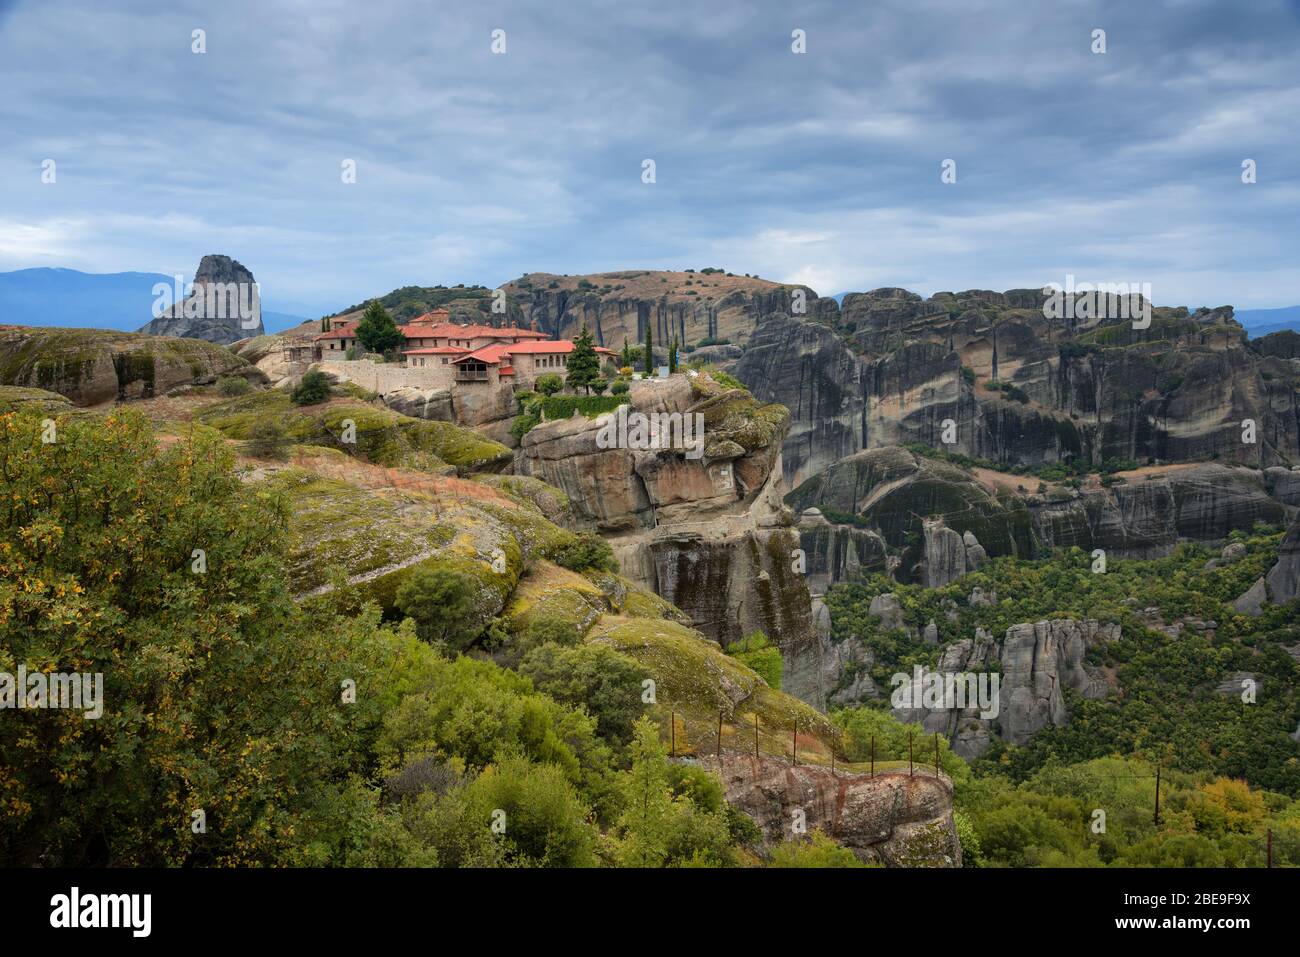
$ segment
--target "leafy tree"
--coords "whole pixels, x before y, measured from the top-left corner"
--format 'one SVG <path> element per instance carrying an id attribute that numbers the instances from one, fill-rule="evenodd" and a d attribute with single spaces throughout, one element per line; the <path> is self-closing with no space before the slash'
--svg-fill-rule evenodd
<path id="1" fill-rule="evenodd" d="M 529 680 L 494 663 L 461 656 L 453 661 L 438 659 L 384 715 L 376 749 L 379 765 L 392 774 L 430 757 L 469 773 L 479 773 L 495 762 L 499 755 L 520 754 L 533 762 L 555 765 L 604 819 L 612 819 L 618 805 L 609 746 L 596 735 L 596 719 L 535 692 Z"/>
<path id="2" fill-rule="evenodd" d="M 160 449 L 144 416 L 133 410 L 56 419 L 57 443 L 43 444 L 40 415 L 0 414 L 0 472 L 5 475 L 6 505 L 0 512 L 0 669 L 102 675 L 101 717 L 89 721 L 79 709 L 8 710 L 0 724 L 0 858 L 14 864 L 73 866 L 248 865 L 286 863 L 317 835 L 338 825 L 338 808 L 369 816 L 378 811 L 344 799 L 351 770 L 362 765 L 357 736 L 374 715 L 369 702 L 341 708 L 338 689 L 345 677 L 366 684 L 373 668 L 357 649 L 357 635 L 331 620 L 309 622 L 292 597 L 283 572 L 287 516 L 282 502 L 239 481 L 225 441 L 200 432 Z M 189 827 L 193 809 L 205 811 L 207 831 L 198 841 Z"/>
<path id="3" fill-rule="evenodd" d="M 371 301 L 367 306 L 356 328 L 356 338 L 369 352 L 380 353 L 387 353 L 400 347 L 406 339 L 388 311 L 377 301 Z"/>
<path id="4" fill-rule="evenodd" d="M 674 335 L 669 351 L 668 360 L 669 374 L 676 374 L 678 362 L 678 344 L 677 339 Z"/>
<path id="5" fill-rule="evenodd" d="M 396 590 L 395 605 L 401 612 L 415 621 L 420 638 L 430 642 L 445 642 L 454 647 L 463 647 L 478 635 L 468 624 L 472 619 L 476 581 L 466 573 L 442 566 L 417 568 Z"/>
<path id="6" fill-rule="evenodd" d="M 770 866 L 778 868 L 864 868 L 870 866 L 857 858 L 850 849 L 842 847 L 818 830 L 814 830 L 806 840 L 787 840 L 772 850 Z"/>
<path id="7" fill-rule="evenodd" d="M 580 532 L 554 546 L 548 556 L 552 561 L 571 571 L 582 571 L 593 569 L 617 572 L 618 566 L 611 547 L 605 539 L 596 533 L 588 532 Z"/>
<path id="8" fill-rule="evenodd" d="M 521 755 L 506 755 L 470 780 L 444 795 L 424 794 L 405 813 L 408 826 L 435 855 L 441 867 L 585 867 L 595 865 L 596 831 L 588 819 L 590 811 L 577 791 L 558 766 L 530 762 Z"/>
<path id="9" fill-rule="evenodd" d="M 330 380 L 324 373 L 318 370 L 311 370 L 304 374 L 298 385 L 294 389 L 291 398 L 294 403 L 301 406 L 318 404 L 327 400 L 330 395 Z"/>
<path id="10" fill-rule="evenodd" d="M 605 646 L 583 644 L 565 648 L 555 644 L 545 644 L 529 652 L 523 660 L 519 672 L 532 680 L 535 687 L 557 701 L 575 708 L 585 708 L 596 720 L 597 734 L 620 747 L 631 739 L 634 721 L 643 713 L 644 707 L 641 702 L 642 682 L 649 677 L 649 672 L 633 659 Z"/>
<path id="11" fill-rule="evenodd" d="M 574 339 L 574 347 L 568 358 L 566 383 L 571 388 L 584 388 L 589 394 L 591 388 L 600 377 L 599 358 L 594 350 L 593 339 L 584 322 L 580 334 Z"/>
<path id="12" fill-rule="evenodd" d="M 632 767 L 621 776 L 625 809 L 619 820 L 620 834 L 617 844 L 617 858 L 627 866 L 655 867 L 674 866 L 716 866 L 728 864 L 732 861 L 728 823 L 724 814 L 699 808 L 685 795 L 674 795 L 670 785 L 671 773 L 667 750 L 659 739 L 658 727 L 649 717 L 642 717 L 635 723 L 631 746 Z"/>
<path id="13" fill-rule="evenodd" d="M 536 391 L 546 396 L 551 396 L 561 391 L 564 386 L 564 380 L 558 373 L 548 373 L 538 377 L 535 383 L 535 387 Z"/>

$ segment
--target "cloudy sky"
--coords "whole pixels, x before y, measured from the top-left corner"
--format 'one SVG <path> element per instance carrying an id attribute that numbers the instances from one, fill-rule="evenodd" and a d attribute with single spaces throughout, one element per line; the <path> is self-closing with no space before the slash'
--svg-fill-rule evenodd
<path id="1" fill-rule="evenodd" d="M 895 284 L 917 290 L 1029 287 L 1065 280 L 1150 282 L 1156 303 L 1266 307 L 1300 302 L 1300 0 L 1152 0 L 772 2 L 355 2 L 342 0 L 182 2 L 0 0 L 0 271 L 38 266 L 190 273 L 204 252 L 231 254 L 254 270 L 268 308 L 317 315 L 406 284 L 499 283 L 524 273 L 716 266 L 809 285 L 825 295 Z M 1242 184 L 1242 160 L 1256 161 L 1257 183 Z M 806 54 L 791 52 L 793 30 L 806 31 Z M 956 183 L 941 183 L 941 163 L 956 161 Z M 656 183 L 642 183 L 643 159 L 655 160 Z M 206 54 L 191 52 L 195 29 L 206 31 Z M 342 163 L 356 160 L 356 183 L 342 183 Z M 44 160 L 55 160 L 56 183 L 41 183 Z M 492 53 L 492 31 L 505 31 L 506 53 Z M 1095 29 L 1105 30 L 1106 53 L 1092 53 Z"/>

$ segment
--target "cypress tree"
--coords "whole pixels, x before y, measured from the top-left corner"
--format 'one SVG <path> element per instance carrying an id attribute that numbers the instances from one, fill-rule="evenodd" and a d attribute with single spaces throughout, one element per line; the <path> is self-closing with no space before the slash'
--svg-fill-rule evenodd
<path id="1" fill-rule="evenodd" d="M 583 387 L 589 394 L 591 388 L 600 377 L 599 358 L 594 350 L 593 340 L 584 321 L 580 335 L 574 339 L 574 350 L 569 355 L 567 366 L 568 371 L 566 382 L 570 388 Z"/>

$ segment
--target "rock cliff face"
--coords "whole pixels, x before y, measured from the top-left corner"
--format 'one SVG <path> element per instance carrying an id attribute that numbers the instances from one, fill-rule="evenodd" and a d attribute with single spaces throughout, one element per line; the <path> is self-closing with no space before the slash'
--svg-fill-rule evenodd
<path id="1" fill-rule="evenodd" d="M 788 505 L 814 514 L 800 526 L 816 591 L 853 576 L 860 569 L 892 572 L 898 580 L 939 586 L 979 566 L 986 558 L 1007 555 L 1028 558 L 1053 547 L 1101 548 L 1114 557 L 1149 558 L 1167 555 L 1180 540 L 1212 541 L 1226 537 L 1234 529 L 1249 529 L 1258 521 L 1277 523 L 1288 519 L 1299 473 L 1277 467 L 1266 471 L 1203 462 L 1120 474 L 1116 483 L 1107 488 L 1095 483 L 1077 490 L 1059 484 L 1042 494 L 1028 490 L 1035 478 L 984 474 L 893 446 L 854 453 L 821 472 L 787 495 Z"/>
<path id="2" fill-rule="evenodd" d="M 887 547 L 880 535 L 872 530 L 858 528 L 852 525 L 830 523 L 819 509 L 810 507 L 803 511 L 799 521 L 800 545 L 806 556 L 809 588 L 816 594 L 822 594 L 833 584 L 850 579 L 861 573 L 882 572 L 889 570 Z"/>
<path id="3" fill-rule="evenodd" d="M 1265 476 L 1260 470 L 1211 463 L 1172 468 L 1105 489 L 1096 489 L 1074 494 L 1057 501 L 1042 497 L 1031 498 L 1030 513 L 1035 536 L 1043 547 L 1076 545 L 1085 549 L 1101 548 L 1119 557 L 1146 558 L 1165 556 L 1180 539 L 1209 541 L 1223 538 L 1235 529 L 1249 529 L 1258 521 L 1273 523 L 1285 521 L 1288 507 L 1270 496 Z"/>
<path id="4" fill-rule="evenodd" d="M 784 456 L 787 477 L 794 486 L 845 456 L 878 446 L 916 442 L 1014 466 L 1077 460 L 1096 465 L 1110 459 L 1186 461 L 1211 457 L 1263 467 L 1300 461 L 1300 418 L 1296 395 L 1300 372 L 1281 344 L 1257 351 L 1231 316 L 1231 307 L 1189 314 L 1185 309 L 1153 308 L 1149 329 L 1132 329 L 1130 321 L 1047 319 L 1039 291 L 940 293 L 928 301 L 899 289 L 845 295 L 842 310 L 820 307 L 816 321 L 783 313 L 762 316 L 733 372 L 763 400 L 785 403 L 794 417 Z M 944 419 L 955 425 L 954 442 L 941 445 Z M 1255 423 L 1255 442 L 1243 441 L 1243 422 Z"/>
<path id="5" fill-rule="evenodd" d="M 211 383 L 221 376 L 236 375 L 263 382 L 262 373 L 223 347 L 198 340 L 168 338 L 103 330 L 0 326 L 0 384 L 32 387 L 59 393 L 81 407 L 104 402 L 161 395 L 178 386 Z"/>
<path id="6" fill-rule="evenodd" d="M 717 270 L 709 273 L 631 270 L 583 276 L 560 276 L 542 273 L 529 274 L 504 286 L 513 306 L 519 307 L 522 323 L 559 338 L 573 337 L 585 323 L 599 345 L 618 350 L 625 341 L 634 346 L 643 344 L 647 328 L 651 331 L 656 354 L 663 358 L 674 336 L 682 346 L 701 346 L 705 349 L 734 349 L 748 340 L 759 317 L 773 313 L 793 314 L 801 307 L 805 316 L 816 317 L 835 307 L 834 300 L 822 300 L 805 287 L 785 285 L 750 277 L 730 276 Z M 712 358 L 726 358 L 725 350 Z M 720 346 L 707 345 L 725 339 Z"/>
<path id="7" fill-rule="evenodd" d="M 1300 517 L 1290 527 L 1280 546 L 1278 561 L 1266 576 L 1266 580 L 1271 600 L 1278 604 L 1285 604 L 1300 597 Z"/>
<path id="8" fill-rule="evenodd" d="M 626 576 L 659 594 L 687 613 L 700 631 L 725 645 L 759 629 L 779 644 L 790 662 L 819 648 L 813 632 L 808 586 L 798 562 L 799 537 L 790 511 L 783 506 L 780 449 L 789 417 L 783 408 L 760 405 L 742 390 L 726 389 L 705 376 L 682 376 L 632 383 L 631 413 L 701 415 L 705 429 L 700 457 L 691 459 L 683 449 L 601 448 L 601 431 L 617 425 L 617 414 L 544 423 L 526 433 L 516 454 L 516 470 L 560 488 L 573 501 L 575 521 L 605 533 Z"/>
<path id="9" fill-rule="evenodd" d="M 875 774 L 831 773 L 828 768 L 791 764 L 772 757 L 722 753 L 721 774 L 726 801 L 756 820 L 767 842 L 775 844 L 793 838 L 792 823 L 800 811 L 809 832 L 817 828 L 864 859 L 899 867 L 961 867 L 961 850 L 952 816 L 952 784 L 946 776 L 936 777 L 932 767 L 909 776 L 906 769 Z M 711 769 L 718 769 L 718 759 L 712 755 L 701 762 Z"/>
<path id="10" fill-rule="evenodd" d="M 1068 718 L 1063 692 L 1067 688 L 1086 698 L 1101 699 L 1111 690 L 1100 670 L 1086 664 L 1086 654 L 1092 646 L 1120 639 L 1120 626 L 1091 620 L 1060 619 L 1012 625 L 1000 643 L 983 631 L 945 647 L 936 670 L 940 675 L 975 674 L 1001 670 L 995 716 L 985 717 L 981 707 L 967 699 L 967 707 L 912 707 L 896 707 L 892 713 L 901 720 L 920 723 L 927 732 L 946 735 L 955 753 L 969 759 L 978 757 L 986 751 L 996 730 L 1007 744 L 1023 745 L 1042 728 L 1066 725 Z"/>
<path id="11" fill-rule="evenodd" d="M 1034 556 L 1037 545 L 1028 498 L 1008 489 L 988 486 L 969 470 L 893 446 L 854 453 L 813 477 L 787 495 L 787 503 L 799 511 L 815 510 L 815 515 L 800 526 L 818 589 L 852 576 L 859 569 L 888 571 L 900 580 L 939 586 L 977 568 L 990 555 Z"/>
<path id="12" fill-rule="evenodd" d="M 222 344 L 263 335 L 260 300 L 253 274 L 240 263 L 225 255 L 204 255 L 196 271 L 190 294 L 181 302 L 171 304 L 138 331 L 151 335 L 200 339 Z"/>

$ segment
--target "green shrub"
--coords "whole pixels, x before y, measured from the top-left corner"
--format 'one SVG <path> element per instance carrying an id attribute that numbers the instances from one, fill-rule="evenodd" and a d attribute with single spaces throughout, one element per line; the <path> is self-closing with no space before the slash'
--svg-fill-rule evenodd
<path id="1" fill-rule="evenodd" d="M 537 689 L 559 703 L 586 710 L 597 721 L 597 734 L 620 747 L 631 740 L 634 721 L 643 713 L 644 706 L 641 701 L 642 682 L 651 675 L 639 662 L 606 646 L 584 645 L 565 646 L 561 643 L 544 643 L 527 653 L 519 669 L 521 674 L 531 679 Z"/>
<path id="2" fill-rule="evenodd" d="M 330 380 L 325 374 L 317 370 L 313 370 L 306 373 L 292 393 L 292 401 L 296 404 L 302 406 L 319 404 L 327 400 L 330 395 Z"/>
<path id="3" fill-rule="evenodd" d="M 220 377 L 216 383 L 217 390 L 222 396 L 235 397 L 247 394 L 251 389 L 250 383 L 244 378 L 237 376 Z"/>
<path id="4" fill-rule="evenodd" d="M 556 373 L 548 373 L 538 377 L 535 383 L 535 390 L 545 396 L 551 396 L 560 392 L 564 387 L 564 382 L 563 377 Z"/>
<path id="5" fill-rule="evenodd" d="M 813 831 L 808 840 L 789 840 L 776 847 L 772 853 L 770 866 L 778 868 L 864 868 L 869 866 L 857 858 L 850 849 L 840 846 L 819 831 Z"/>
<path id="6" fill-rule="evenodd" d="M 618 566 L 613 554 L 611 546 L 599 535 L 591 532 L 582 532 L 553 549 L 548 557 L 557 564 L 572 571 L 581 571 L 593 569 L 617 572 Z"/>
<path id="7" fill-rule="evenodd" d="M 477 635 L 477 631 L 468 626 L 474 607 L 475 580 L 466 573 L 445 567 L 417 568 L 398 588 L 395 595 L 395 605 L 404 614 L 416 622 L 417 632 L 423 640 L 431 642 L 444 642 L 455 648 L 467 646 Z"/>
<path id="8" fill-rule="evenodd" d="M 629 400 L 624 396 L 591 396 L 558 395 L 545 397 L 542 401 L 541 409 L 545 419 L 551 421 L 571 418 L 575 412 L 580 412 L 588 418 L 592 418 L 615 409 Z"/>

